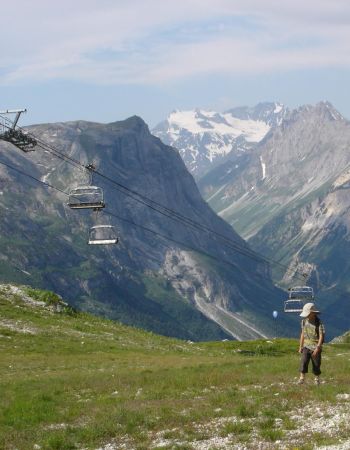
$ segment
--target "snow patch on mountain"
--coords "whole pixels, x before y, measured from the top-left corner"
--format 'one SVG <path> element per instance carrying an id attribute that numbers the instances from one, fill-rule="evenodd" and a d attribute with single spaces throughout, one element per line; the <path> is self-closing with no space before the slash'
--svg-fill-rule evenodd
<path id="1" fill-rule="evenodd" d="M 275 104 L 275 106 L 274 113 L 276 114 L 282 111 L 283 107 L 283 105 L 279 104 Z"/>
<path id="2" fill-rule="evenodd" d="M 260 160 L 262 169 L 262 179 L 263 181 L 266 177 L 266 165 L 263 161 L 262 156 L 260 156 Z"/>
<path id="3" fill-rule="evenodd" d="M 234 117 L 229 113 L 220 114 L 213 111 L 195 110 L 190 111 L 175 111 L 170 114 L 168 118 L 169 126 L 168 133 L 175 142 L 181 134 L 182 129 L 190 133 L 203 135 L 205 133 L 216 135 L 228 135 L 236 138 L 243 135 L 248 142 L 259 142 L 266 134 L 271 127 L 263 121 L 243 120 Z"/>

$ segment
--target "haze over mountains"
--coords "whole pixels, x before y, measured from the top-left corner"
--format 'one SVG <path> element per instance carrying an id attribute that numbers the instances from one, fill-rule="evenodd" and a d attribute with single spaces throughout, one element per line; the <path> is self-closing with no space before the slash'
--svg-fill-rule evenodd
<path id="1" fill-rule="evenodd" d="M 29 154 L 25 154 L 9 144 L 0 143 L 0 159 L 8 166 L 0 165 L 0 207 L 2 219 L 0 223 L 0 279 L 4 282 L 17 282 L 53 290 L 62 295 L 75 306 L 163 334 L 195 340 L 221 339 L 228 337 L 246 339 L 269 335 L 276 332 L 271 313 L 274 309 L 280 309 L 283 303 L 283 293 L 275 288 L 270 278 L 270 269 L 226 223 L 214 213 L 202 198 L 193 180 L 176 150 L 163 144 L 159 139 L 151 135 L 146 125 L 140 118 L 133 117 L 125 121 L 108 124 L 89 123 L 81 121 L 32 126 L 29 130 L 49 145 L 85 165 L 93 162 L 104 177 L 95 175 L 93 182 L 104 189 L 107 206 L 105 212 L 97 214 L 86 211 L 72 211 L 67 206 L 67 196 L 62 193 L 88 181 L 87 172 L 41 148 Z M 87 241 L 90 226 L 97 223 L 115 225 L 119 230 L 121 243 L 117 246 L 88 246 Z M 278 325 L 280 334 L 293 334 L 293 326 L 289 319 L 282 316 Z M 21 173 L 26 173 L 63 191 L 48 188 Z M 152 200 L 167 207 L 162 214 L 155 211 L 155 204 L 144 199 Z M 175 220 L 170 208 L 188 219 Z M 193 221 L 214 231 L 206 232 L 193 225 Z"/>
<path id="2" fill-rule="evenodd" d="M 322 308 L 340 329 L 350 329 L 348 288 L 350 281 L 349 271 L 350 201 L 350 123 L 328 102 L 321 102 L 314 106 L 307 105 L 291 111 L 286 108 L 281 108 L 282 120 L 270 121 L 269 129 L 261 140 L 250 147 L 229 152 L 222 163 L 215 166 L 197 181 L 200 190 L 211 206 L 218 214 L 231 224 L 238 233 L 250 243 L 255 250 L 278 262 L 273 267 L 275 280 L 285 286 L 302 283 L 302 273 L 317 292 Z M 245 120 L 250 119 L 250 115 L 244 114 L 241 118 Z M 200 153 L 200 145 L 191 154 Z"/>

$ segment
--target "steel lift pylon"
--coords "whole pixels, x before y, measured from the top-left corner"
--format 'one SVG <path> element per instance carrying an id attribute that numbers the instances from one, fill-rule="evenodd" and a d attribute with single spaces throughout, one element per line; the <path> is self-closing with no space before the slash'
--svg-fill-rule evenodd
<path id="1" fill-rule="evenodd" d="M 16 114 L 15 118 L 13 122 L 9 121 L 6 117 L 0 116 L 0 118 L 2 121 L 0 128 L 0 140 L 12 143 L 14 145 L 18 148 L 25 152 L 29 152 L 34 150 L 37 143 L 36 139 L 22 130 L 17 128 L 16 127 L 21 114 L 27 111 L 26 109 L 20 109 L 16 110 L 8 110 L 0 111 L 0 115 Z"/>

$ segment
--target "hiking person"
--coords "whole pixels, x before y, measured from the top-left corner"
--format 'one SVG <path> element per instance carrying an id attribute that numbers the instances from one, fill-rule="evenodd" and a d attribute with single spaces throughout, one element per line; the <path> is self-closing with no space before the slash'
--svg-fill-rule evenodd
<path id="1" fill-rule="evenodd" d="M 314 381 L 317 386 L 320 382 L 321 369 L 320 371 L 321 361 L 322 345 L 324 341 L 325 329 L 323 324 L 317 314 L 319 313 L 313 303 L 306 303 L 303 307 L 303 309 L 300 315 L 303 319 L 301 323 L 301 333 L 300 338 L 299 353 L 301 353 L 300 370 L 300 377 L 298 383 L 302 385 L 305 381 L 305 374 L 308 373 L 308 367 L 311 359 L 312 365 L 312 370 L 315 377 Z"/>

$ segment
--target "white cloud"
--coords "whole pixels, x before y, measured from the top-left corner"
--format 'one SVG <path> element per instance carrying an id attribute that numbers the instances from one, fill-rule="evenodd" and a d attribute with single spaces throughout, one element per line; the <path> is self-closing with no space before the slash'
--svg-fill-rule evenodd
<path id="1" fill-rule="evenodd" d="M 61 1 L 59 7 L 51 2 L 40 0 L 28 2 L 23 0 L 2 5 L 2 24 L 0 35 L 7 45 L 2 47 L 2 54 L 0 83 L 4 85 L 52 79 L 71 79 L 103 84 L 126 83 L 161 83 L 207 73 L 256 73 L 304 68 L 333 67 L 349 67 L 350 17 L 350 3 L 344 0 L 283 0 L 215 0 L 179 0 L 175 2 L 160 0 L 131 0 L 127 1 L 91 0 Z"/>

